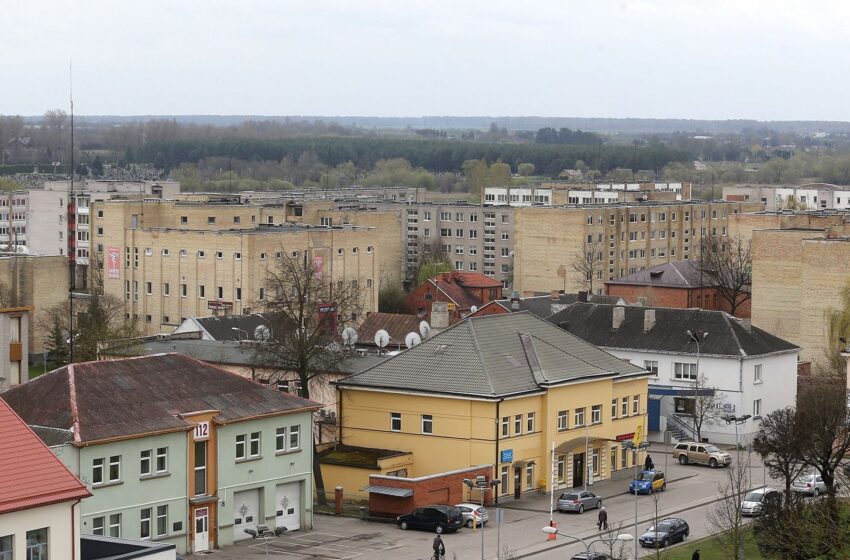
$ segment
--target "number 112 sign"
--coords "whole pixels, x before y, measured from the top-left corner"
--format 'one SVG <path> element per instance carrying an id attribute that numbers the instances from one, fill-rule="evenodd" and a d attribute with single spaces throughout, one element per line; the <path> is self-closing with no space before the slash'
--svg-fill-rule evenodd
<path id="1" fill-rule="evenodd" d="M 209 421 L 200 422 L 195 425 L 194 434 L 194 441 L 200 441 L 209 439 Z"/>

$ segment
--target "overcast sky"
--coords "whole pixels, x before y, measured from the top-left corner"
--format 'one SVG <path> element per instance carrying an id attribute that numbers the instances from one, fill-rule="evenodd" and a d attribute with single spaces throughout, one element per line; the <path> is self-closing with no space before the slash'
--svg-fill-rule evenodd
<path id="1" fill-rule="evenodd" d="M 73 58 L 75 107 L 78 114 L 217 114 L 410 116 L 433 115 L 512 115 L 790 120 L 803 119 L 850 120 L 850 32 L 850 2 L 843 1 L 651 0 L 444 0 L 199 0 L 87 1 L 3 0 L 0 21 L 0 114 L 42 114 L 46 109 L 68 106 L 68 64 Z"/>

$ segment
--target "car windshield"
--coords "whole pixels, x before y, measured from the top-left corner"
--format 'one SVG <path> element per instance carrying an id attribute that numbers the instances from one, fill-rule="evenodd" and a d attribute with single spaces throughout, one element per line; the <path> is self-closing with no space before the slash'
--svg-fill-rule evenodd
<path id="1" fill-rule="evenodd" d="M 764 495 L 764 493 L 758 492 L 750 492 L 745 495 L 744 501 L 751 502 L 762 502 Z"/>
<path id="2" fill-rule="evenodd" d="M 653 479 L 654 473 L 650 472 L 644 472 L 639 475 L 637 480 L 644 481 L 650 481 Z"/>
<path id="3" fill-rule="evenodd" d="M 661 522 L 655 527 L 651 527 L 649 531 L 664 532 L 669 532 L 672 528 L 674 522 Z"/>
<path id="4" fill-rule="evenodd" d="M 576 494 L 562 494 L 560 498 L 560 499 L 565 500 L 571 501 L 578 500 L 578 495 Z"/>
<path id="5" fill-rule="evenodd" d="M 708 453 L 719 453 L 720 449 L 715 446 L 711 445 L 706 445 L 705 448 Z"/>

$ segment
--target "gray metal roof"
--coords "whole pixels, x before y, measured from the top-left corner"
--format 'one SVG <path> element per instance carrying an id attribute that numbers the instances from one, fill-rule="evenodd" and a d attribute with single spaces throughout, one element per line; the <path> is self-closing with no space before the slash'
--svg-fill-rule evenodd
<path id="1" fill-rule="evenodd" d="M 371 493 L 376 493 L 390 496 L 401 497 L 409 497 L 413 495 L 413 490 L 409 488 L 401 488 L 376 485 L 368 485 L 361 490 Z"/>
<path id="2" fill-rule="evenodd" d="M 538 391 L 549 385 L 596 376 L 613 376 L 642 373 L 642 369 L 622 360 L 527 312 L 518 312 L 469 318 L 427 339 L 423 343 L 365 371 L 345 378 L 337 382 L 341 386 L 377 388 L 463 395 L 490 398 Z"/>

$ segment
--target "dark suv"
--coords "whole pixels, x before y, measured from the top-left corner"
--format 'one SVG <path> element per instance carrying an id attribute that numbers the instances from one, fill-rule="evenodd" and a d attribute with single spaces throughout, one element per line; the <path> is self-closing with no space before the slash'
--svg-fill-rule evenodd
<path id="1" fill-rule="evenodd" d="M 433 505 L 415 509 L 410 513 L 397 517 L 396 521 L 402 530 L 410 529 L 420 529 L 434 531 L 439 533 L 456 531 L 462 527 L 464 523 L 462 512 L 459 508 L 445 505 Z"/>

